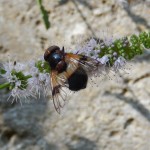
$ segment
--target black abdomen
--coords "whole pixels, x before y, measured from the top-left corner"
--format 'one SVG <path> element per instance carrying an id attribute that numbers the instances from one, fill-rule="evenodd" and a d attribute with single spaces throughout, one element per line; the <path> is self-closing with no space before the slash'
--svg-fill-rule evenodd
<path id="1" fill-rule="evenodd" d="M 88 78 L 86 71 L 82 68 L 81 67 L 79 68 L 70 76 L 68 80 L 69 88 L 70 90 L 74 91 L 78 91 L 82 89 L 86 88 L 87 84 Z"/>

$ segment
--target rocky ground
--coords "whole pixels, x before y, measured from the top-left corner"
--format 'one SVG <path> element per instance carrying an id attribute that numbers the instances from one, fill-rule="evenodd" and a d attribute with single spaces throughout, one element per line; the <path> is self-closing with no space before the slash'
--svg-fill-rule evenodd
<path id="1" fill-rule="evenodd" d="M 98 86 L 89 86 L 85 90 L 72 94 L 68 98 L 68 102 L 62 111 L 61 115 L 57 114 L 53 107 L 52 101 L 48 100 L 43 97 L 37 100 L 32 100 L 22 106 L 18 103 L 12 104 L 6 101 L 8 96 L 6 91 L 1 91 L 0 102 L 0 150 L 112 150 L 146 150 L 150 149 L 150 71 L 150 55 L 147 51 L 143 56 L 140 56 L 128 64 L 130 70 L 127 70 L 129 74 L 122 73 L 120 78 L 109 80 L 108 78 L 100 79 L 95 79 Z M 43 0 L 45 8 L 48 10 L 51 24 L 51 28 L 46 30 L 41 20 L 39 8 L 34 0 L 15 0 L 11 1 L 7 0 L 0 0 L 0 61 L 3 62 L 7 60 L 9 55 L 16 60 L 24 62 L 32 59 L 36 59 L 43 54 L 45 48 L 52 44 L 56 44 L 60 46 L 64 45 L 68 48 L 74 47 L 77 40 L 80 35 L 102 35 L 100 31 L 106 30 L 110 33 L 116 36 L 124 36 L 146 30 L 150 28 L 150 0 L 129 0 L 130 8 L 123 7 L 115 0 L 111 0 L 107 1 L 103 0 L 63 0 L 59 3 L 56 1 Z"/>

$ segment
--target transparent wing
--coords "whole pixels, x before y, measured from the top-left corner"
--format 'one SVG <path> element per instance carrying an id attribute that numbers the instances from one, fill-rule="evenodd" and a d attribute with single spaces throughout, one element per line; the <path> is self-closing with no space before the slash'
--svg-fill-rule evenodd
<path id="1" fill-rule="evenodd" d="M 66 79 L 67 78 L 60 77 L 62 78 L 58 77 L 58 76 L 57 72 L 53 71 L 51 73 L 51 86 L 53 103 L 56 111 L 60 114 L 60 109 L 63 108 L 63 107 L 65 104 L 66 99 L 67 95 L 67 93 L 65 91 L 66 86 L 67 88 Z"/>
<path id="2" fill-rule="evenodd" d="M 93 73 L 97 70 L 100 65 L 102 65 L 101 63 L 96 60 L 92 58 L 82 55 L 73 54 L 69 53 L 69 55 L 68 53 L 66 58 L 68 62 L 69 60 L 69 64 L 71 63 L 77 66 L 81 66 L 88 74 L 89 75 L 93 75 Z"/>

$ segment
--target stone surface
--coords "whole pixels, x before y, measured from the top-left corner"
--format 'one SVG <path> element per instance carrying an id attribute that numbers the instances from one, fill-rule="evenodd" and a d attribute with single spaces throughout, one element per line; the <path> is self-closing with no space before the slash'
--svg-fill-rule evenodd
<path id="1" fill-rule="evenodd" d="M 61 115 L 58 115 L 55 111 L 51 100 L 46 99 L 43 97 L 37 100 L 30 99 L 29 105 L 27 102 L 22 107 L 19 103 L 11 104 L 7 101 L 8 95 L 6 91 L 0 91 L 0 150 L 113 150 L 150 150 L 150 72 L 150 54 L 146 54 L 137 58 L 128 64 L 129 68 L 129 74 L 122 73 L 122 78 L 117 77 L 110 80 L 107 78 L 99 79 L 95 79 L 96 85 L 89 85 L 86 89 L 68 96 L 68 102 L 62 110 Z M 64 45 L 67 47 L 74 47 L 75 40 L 82 34 L 91 35 L 92 33 L 96 34 L 100 31 L 107 30 L 117 36 L 123 36 L 142 31 L 150 28 L 150 5 L 149 1 L 138 1 L 130 0 L 130 10 L 120 6 L 115 0 L 108 1 L 90 0 L 79 0 L 75 1 L 63 0 L 60 4 L 56 1 L 43 0 L 45 6 L 49 13 L 49 18 L 51 22 L 51 28 L 47 31 L 42 23 L 39 9 L 35 1 L 29 0 L 15 0 L 11 1 L 7 0 L 0 0 L 0 61 L 6 61 L 8 53 L 12 58 L 23 62 L 32 59 L 37 59 L 37 57 L 43 55 L 44 49 L 51 44 L 56 44 L 60 46 Z M 102 8 L 108 11 L 103 11 Z"/>

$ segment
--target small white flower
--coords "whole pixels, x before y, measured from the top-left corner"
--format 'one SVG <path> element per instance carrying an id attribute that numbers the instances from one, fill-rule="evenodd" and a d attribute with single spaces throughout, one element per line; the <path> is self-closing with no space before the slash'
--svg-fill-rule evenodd
<path id="1" fill-rule="evenodd" d="M 35 93 L 36 95 L 38 94 L 40 98 L 40 92 L 43 91 L 44 93 L 44 95 L 49 95 L 50 91 L 50 74 L 48 73 L 42 73 L 37 69 L 39 68 L 35 67 L 35 62 L 33 61 L 29 63 L 30 69 L 30 71 L 29 72 L 32 77 L 29 79 L 29 85 L 33 93 Z"/>
<path id="2" fill-rule="evenodd" d="M 117 71 L 122 68 L 126 65 L 126 62 L 125 57 L 124 59 L 121 55 L 120 57 L 117 57 L 119 58 L 115 61 L 113 67 L 115 72 L 116 71 Z"/>
<path id="3" fill-rule="evenodd" d="M 10 95 L 8 99 L 9 101 L 10 97 L 13 97 L 12 103 L 13 102 L 16 100 L 16 102 L 19 98 L 20 102 L 21 104 L 21 99 L 22 97 L 26 99 L 27 98 L 30 96 L 33 96 L 33 92 L 32 94 L 31 92 L 27 85 L 26 84 L 26 89 L 21 88 L 22 81 L 14 74 L 11 72 L 23 72 L 21 73 L 25 74 L 24 71 L 26 67 L 25 65 L 17 62 L 18 63 L 14 62 L 10 62 L 10 60 L 8 63 L 4 63 L 3 66 L 3 68 L 6 72 L 7 73 L 0 75 L 8 81 L 6 82 L 9 82 L 12 87 L 12 89 L 10 93 Z"/>
<path id="4" fill-rule="evenodd" d="M 106 65 L 106 64 L 109 60 L 108 56 L 106 55 L 101 58 L 96 59 L 102 64 Z"/>
<path id="5" fill-rule="evenodd" d="M 97 45 L 97 43 L 95 39 L 93 38 L 91 39 L 90 40 L 87 44 L 87 46 L 91 47 L 93 50 Z"/>
<path id="6" fill-rule="evenodd" d="M 16 76 L 14 75 L 12 75 L 12 71 L 15 70 L 16 72 L 23 71 L 23 65 L 19 63 L 15 65 L 13 64 L 15 63 L 7 62 L 9 63 L 4 63 L 3 66 L 3 68 L 6 72 L 7 73 L 0 75 L 8 81 L 9 82 L 13 82 L 14 84 L 17 80 Z"/>
<path id="7" fill-rule="evenodd" d="M 6 100 L 9 100 L 11 96 L 12 97 L 13 97 L 12 102 L 12 104 L 15 100 L 17 103 L 18 99 L 21 104 L 22 104 L 22 103 L 21 99 L 25 99 L 25 100 L 32 96 L 33 97 L 35 97 L 31 91 L 27 88 L 28 89 L 20 89 L 19 86 L 15 86 L 11 91 L 9 98 Z"/>

